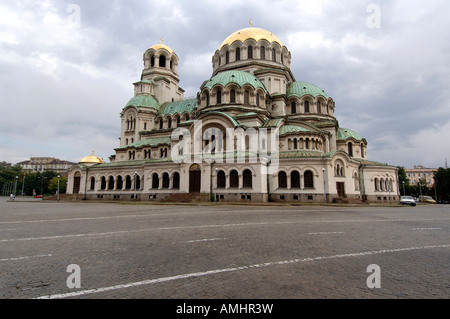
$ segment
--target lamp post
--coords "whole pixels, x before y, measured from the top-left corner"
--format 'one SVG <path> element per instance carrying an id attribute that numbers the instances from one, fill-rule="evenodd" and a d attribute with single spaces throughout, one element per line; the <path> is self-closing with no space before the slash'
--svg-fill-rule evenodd
<path id="1" fill-rule="evenodd" d="M 136 201 L 136 198 L 137 194 L 136 196 L 137 181 L 137 171 L 135 171 L 134 182 L 134 201 Z"/>
<path id="2" fill-rule="evenodd" d="M 23 180 L 22 189 L 22 196 L 24 196 L 24 190 L 25 176 L 26 176 L 24 172 Z"/>
<path id="3" fill-rule="evenodd" d="M 18 176 L 16 176 L 15 179 L 14 196 L 15 197 L 16 196 L 17 188 Z"/>
<path id="4" fill-rule="evenodd" d="M 215 168 L 216 176 L 215 174 L 216 178 L 216 189 L 215 187 L 216 191 L 214 195 L 214 199 L 216 203 L 217 201 L 217 193 L 216 195 L 217 189 L 217 176 L 218 168 Z"/>
<path id="5" fill-rule="evenodd" d="M 402 182 L 403 186 L 403 195 L 406 196 L 405 189 L 405 181 Z"/>
<path id="6" fill-rule="evenodd" d="M 391 184 L 389 180 L 389 174 L 387 171 L 386 174 L 387 186 L 389 194 L 389 199 L 390 205 L 392 205 L 391 196 L 390 191 L 391 193 Z"/>
<path id="7" fill-rule="evenodd" d="M 57 201 L 60 201 L 60 178 L 61 176 L 59 175 L 57 176 L 58 180 L 58 184 L 57 197 Z"/>
<path id="8" fill-rule="evenodd" d="M 323 173 L 324 187 L 324 202 L 327 203 L 326 187 L 325 171 L 327 169 L 323 168 L 322 169 Z"/>

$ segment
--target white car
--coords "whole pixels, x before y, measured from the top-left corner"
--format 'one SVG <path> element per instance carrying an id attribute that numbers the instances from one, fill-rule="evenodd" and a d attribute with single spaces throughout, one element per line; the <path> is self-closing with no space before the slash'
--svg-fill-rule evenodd
<path id="1" fill-rule="evenodd" d="M 416 206 L 416 202 L 412 196 L 402 196 L 400 202 L 403 205 L 407 205 Z"/>

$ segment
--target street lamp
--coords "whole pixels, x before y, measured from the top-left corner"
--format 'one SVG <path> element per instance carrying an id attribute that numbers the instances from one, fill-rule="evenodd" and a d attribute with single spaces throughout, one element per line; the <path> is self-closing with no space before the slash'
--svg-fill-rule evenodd
<path id="1" fill-rule="evenodd" d="M 386 176 L 387 186 L 389 194 L 389 199 L 390 205 L 392 205 L 391 196 L 390 191 L 391 193 L 391 184 L 389 180 L 389 174 L 390 173 L 386 172 Z"/>
<path id="2" fill-rule="evenodd" d="M 15 197 L 16 196 L 17 188 L 18 176 L 16 176 L 15 179 L 14 196 Z"/>
<path id="3" fill-rule="evenodd" d="M 134 201 L 136 201 L 136 198 L 137 194 L 136 196 L 137 181 L 137 171 L 135 171 L 134 182 Z"/>
<path id="4" fill-rule="evenodd" d="M 405 181 L 402 182 L 403 186 L 403 195 L 406 196 L 405 189 Z"/>
<path id="5" fill-rule="evenodd" d="M 59 175 L 57 176 L 58 180 L 58 185 L 57 196 L 57 200 L 60 201 L 60 178 L 61 176 Z"/>
<path id="6" fill-rule="evenodd" d="M 324 202 L 327 203 L 326 187 L 325 171 L 327 169 L 323 168 L 322 169 L 323 173 L 324 187 Z"/>

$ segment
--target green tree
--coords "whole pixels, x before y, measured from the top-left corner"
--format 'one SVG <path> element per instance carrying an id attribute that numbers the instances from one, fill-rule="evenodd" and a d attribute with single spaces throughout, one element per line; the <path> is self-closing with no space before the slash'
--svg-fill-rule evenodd
<path id="1" fill-rule="evenodd" d="M 398 167 L 398 172 L 399 184 L 400 190 L 402 195 L 405 195 L 405 193 L 410 195 L 411 194 L 411 190 L 410 179 L 407 178 L 407 175 L 405 170 L 404 167 Z"/>
<path id="2" fill-rule="evenodd" d="M 449 168 L 445 169 L 441 167 L 434 173 L 435 184 L 437 195 L 439 201 L 444 200 L 450 200 L 450 170 Z"/>
<path id="3" fill-rule="evenodd" d="M 49 184 L 48 189 L 51 194 L 57 194 L 58 186 L 58 177 L 55 177 L 51 179 Z M 62 175 L 59 179 L 59 188 L 60 194 L 65 194 L 66 192 L 66 188 L 67 178 L 63 176 Z"/>

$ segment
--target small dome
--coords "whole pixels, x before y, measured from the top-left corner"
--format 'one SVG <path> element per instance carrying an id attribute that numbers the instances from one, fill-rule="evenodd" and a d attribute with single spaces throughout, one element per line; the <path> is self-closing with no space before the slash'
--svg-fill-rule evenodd
<path id="1" fill-rule="evenodd" d="M 220 84 L 224 87 L 230 83 L 234 83 L 241 87 L 247 84 L 251 85 L 255 89 L 260 88 L 267 92 L 265 87 L 262 82 L 253 75 L 247 72 L 243 71 L 225 71 L 218 74 L 212 78 L 208 81 L 206 83 L 204 87 L 210 89 L 211 89 L 216 85 Z"/>
<path id="2" fill-rule="evenodd" d="M 175 52 L 169 47 L 161 43 L 159 44 L 154 45 L 149 49 L 152 49 L 156 51 L 160 49 L 164 49 L 168 51 L 168 52 L 172 54 L 173 53 Z"/>
<path id="3" fill-rule="evenodd" d="M 125 107 L 126 108 L 132 106 L 138 108 L 136 109 L 145 108 L 152 108 L 158 111 L 160 108 L 160 106 L 156 99 L 149 95 L 139 95 L 134 97 L 129 101 Z"/>
<path id="4" fill-rule="evenodd" d="M 357 141 L 362 141 L 363 139 L 359 134 L 352 130 L 345 128 L 339 128 L 337 134 L 337 140 L 346 140 L 350 138 L 352 138 L 356 140 Z"/>
<path id="5" fill-rule="evenodd" d="M 305 95 L 310 95 L 314 97 L 315 98 L 320 95 L 321 96 L 328 100 L 330 97 L 326 94 L 324 90 L 323 90 L 317 86 L 306 82 L 294 82 L 289 86 L 287 94 L 287 97 L 296 96 L 300 98 L 304 96 Z"/>
<path id="6" fill-rule="evenodd" d="M 92 155 L 84 157 L 80 162 L 80 164 L 102 164 L 105 162 L 102 159 L 94 155 L 94 151 L 93 150 Z"/>
<path id="7" fill-rule="evenodd" d="M 277 36 L 270 32 L 266 30 L 260 28 L 256 28 L 250 27 L 252 28 L 245 28 L 238 31 L 232 34 L 221 44 L 220 49 L 226 45 L 232 45 L 235 41 L 239 41 L 244 42 L 248 39 L 253 39 L 258 42 L 258 41 L 263 39 L 268 41 L 270 43 L 276 42 L 282 46 L 284 45 Z"/>

